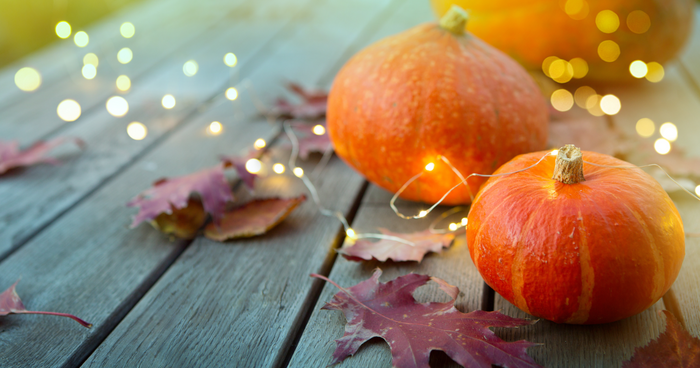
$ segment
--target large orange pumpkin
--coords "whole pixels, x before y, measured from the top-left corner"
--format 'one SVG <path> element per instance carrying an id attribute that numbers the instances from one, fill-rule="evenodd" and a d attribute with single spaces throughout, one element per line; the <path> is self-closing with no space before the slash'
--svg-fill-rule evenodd
<path id="1" fill-rule="evenodd" d="M 589 324 L 612 322 L 639 313 L 658 301 L 670 287 L 678 275 L 685 253 L 683 224 L 671 199 L 654 179 L 640 169 L 632 168 L 625 162 L 603 154 L 582 151 L 569 145 L 560 150 L 556 159 L 551 154 L 535 167 L 517 173 L 491 178 L 486 182 L 472 205 L 467 228 L 467 240 L 472 260 L 487 283 L 503 297 L 527 313 L 560 323 Z M 519 156 L 497 170 L 497 174 L 522 170 L 536 163 L 547 152 L 537 152 Z M 619 167 L 602 167 L 584 163 L 582 159 L 593 164 Z"/>
<path id="2" fill-rule="evenodd" d="M 567 60 L 574 58 L 583 58 L 588 64 L 590 78 L 599 80 L 632 79 L 628 69 L 633 60 L 663 63 L 674 57 L 688 38 L 694 15 L 694 1 L 690 0 L 493 0 L 489 1 L 475 0 L 431 0 L 432 6 L 440 17 L 454 4 L 470 10 L 469 30 L 490 44 L 509 54 L 529 69 L 539 69 L 547 57 L 554 56 Z M 620 51 L 618 59 L 611 62 L 604 61 L 599 54 L 599 46 L 605 41 L 602 52 L 615 52 L 614 47 L 609 41 L 616 43 Z"/>
<path id="3" fill-rule="evenodd" d="M 534 81 L 516 61 L 464 31 L 465 13 L 456 9 L 438 24 L 424 24 L 378 42 L 366 48 L 349 60 L 336 76 L 329 96 L 327 116 L 328 131 L 336 152 L 341 158 L 375 184 L 394 192 L 431 162 L 435 164 L 435 169 L 412 184 L 403 194 L 403 198 L 431 203 L 438 200 L 460 180 L 447 164 L 437 158 L 444 155 L 465 177 L 472 172 L 488 174 L 518 154 L 546 148 L 548 118 L 546 104 Z M 445 199 L 446 204 L 470 203 L 470 194 L 466 187 L 460 187 Z M 475 194 L 484 179 L 470 179 L 471 193 Z"/>

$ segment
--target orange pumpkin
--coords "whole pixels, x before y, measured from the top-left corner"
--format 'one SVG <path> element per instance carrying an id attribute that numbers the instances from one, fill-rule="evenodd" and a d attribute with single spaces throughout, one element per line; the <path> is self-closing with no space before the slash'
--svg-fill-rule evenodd
<path id="1" fill-rule="evenodd" d="M 327 118 L 328 131 L 336 152 L 341 158 L 375 184 L 394 192 L 431 162 L 435 164 L 435 169 L 412 184 L 403 194 L 403 198 L 431 203 L 438 200 L 460 180 L 447 164 L 438 159 L 443 155 L 465 176 L 471 173 L 489 173 L 518 154 L 546 148 L 548 116 L 546 104 L 535 83 L 525 70 L 512 59 L 464 31 L 466 13 L 460 9 L 450 13 L 438 24 L 424 24 L 378 42 L 366 48 L 349 60 L 336 76 L 329 95 Z M 461 187 L 446 197 L 445 204 L 470 203 L 471 197 L 466 187 Z M 471 193 L 475 194 L 483 180 L 470 180 Z"/>
<path id="2" fill-rule="evenodd" d="M 661 298 L 677 277 L 685 254 L 684 232 L 681 218 L 671 199 L 655 180 L 640 169 L 600 167 L 582 161 L 599 165 L 631 167 L 627 163 L 607 155 L 582 151 L 568 144 L 560 150 L 558 156 L 549 155 L 537 166 L 518 173 L 489 178 L 472 205 L 467 228 L 467 240 L 472 260 L 487 283 L 503 297 L 527 313 L 559 323 L 590 324 L 611 322 L 631 316 L 645 310 Z M 547 152 L 537 152 L 519 156 L 497 170 L 496 174 L 522 170 L 536 163 Z"/>
<path id="3" fill-rule="evenodd" d="M 490 44 L 507 53 L 529 69 L 539 69 L 547 57 L 554 56 L 567 60 L 580 57 L 588 63 L 588 78 L 600 80 L 610 80 L 633 79 L 628 69 L 634 60 L 663 63 L 673 58 L 682 47 L 689 35 L 694 15 L 694 1 L 690 0 L 493 0 L 489 1 L 473 0 L 431 0 L 432 6 L 439 16 L 445 13 L 454 4 L 470 10 L 470 31 Z M 615 46 L 609 42 L 614 42 L 619 49 L 619 56 L 612 62 L 604 61 L 599 53 L 600 46 L 603 57 L 615 58 Z"/>

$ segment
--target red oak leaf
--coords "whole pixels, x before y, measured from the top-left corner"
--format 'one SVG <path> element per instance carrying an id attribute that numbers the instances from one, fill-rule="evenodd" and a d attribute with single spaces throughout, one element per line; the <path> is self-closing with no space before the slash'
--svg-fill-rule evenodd
<path id="1" fill-rule="evenodd" d="M 278 224 L 283 220 L 300 204 L 306 200 L 306 196 L 302 195 L 296 198 L 284 199 L 280 198 L 258 199 L 252 201 L 231 211 L 225 213 L 221 221 L 218 225 L 211 223 L 205 229 L 205 236 L 213 240 L 220 241 L 237 238 L 261 235 Z"/>
<path id="2" fill-rule="evenodd" d="M 39 141 L 35 143 L 30 147 L 20 152 L 18 141 L 5 142 L 0 140 L 0 175 L 13 168 L 33 165 L 39 163 L 45 163 L 58 164 L 57 160 L 53 158 L 44 156 L 50 151 L 56 147 L 65 143 L 72 141 L 82 149 L 84 146 L 84 142 L 78 138 L 61 137 L 46 141 Z"/>
<path id="3" fill-rule="evenodd" d="M 304 160 L 306 160 L 311 152 L 317 152 L 324 153 L 332 148 L 332 143 L 328 134 L 325 128 L 325 121 L 321 122 L 309 123 L 301 121 L 295 121 L 290 124 L 297 138 L 299 150 L 299 157 Z M 317 124 L 323 127 L 323 134 L 318 134 L 313 130 Z"/>
<path id="4" fill-rule="evenodd" d="M 31 311 L 27 311 L 21 300 L 16 292 L 15 288 L 19 280 L 18 280 L 0 295 L 0 316 L 6 316 L 10 314 L 41 314 L 58 316 L 71 318 L 85 327 L 89 328 L 93 325 L 73 315 L 69 314 L 53 312 Z"/>
<path id="5" fill-rule="evenodd" d="M 475 311 L 468 313 L 459 312 L 453 305 L 460 290 L 438 278 L 425 275 L 409 274 L 385 283 L 378 283 L 382 271 L 377 269 L 371 278 L 347 289 L 341 287 L 325 277 L 317 274 L 310 275 L 330 282 L 341 290 L 322 308 L 343 311 L 347 321 L 344 336 L 336 341 L 337 345 L 332 364 L 338 363 L 356 352 L 363 343 L 374 337 L 381 337 L 391 346 L 393 367 L 429 367 L 429 358 L 431 350 L 441 350 L 462 366 L 490 368 L 494 364 L 506 367 L 540 367 L 526 353 L 526 348 L 537 345 L 526 341 L 506 342 L 496 336 L 488 327 L 515 327 L 527 325 L 535 322 L 509 317 L 498 312 Z M 445 303 L 417 303 L 412 294 L 419 287 L 425 284 L 430 280 L 435 282 L 453 299 Z"/>
<path id="6" fill-rule="evenodd" d="M 143 192 L 126 204 L 130 207 L 140 207 L 138 214 L 134 217 L 131 228 L 146 220 L 152 220 L 162 213 L 172 214 L 173 209 L 180 209 L 187 206 L 188 200 L 193 193 L 199 194 L 205 211 L 211 214 L 212 218 L 218 222 L 225 211 L 226 203 L 233 200 L 233 195 L 229 184 L 224 175 L 222 164 L 217 166 L 199 171 L 192 174 L 171 179 L 162 179 L 156 182 L 153 187 Z"/>
<path id="7" fill-rule="evenodd" d="M 293 83 L 289 83 L 287 88 L 296 94 L 302 99 L 302 103 L 297 105 L 293 105 L 285 99 L 280 98 L 276 101 L 276 105 L 273 111 L 276 116 L 283 117 L 288 117 L 300 119 L 309 119 L 321 117 L 325 115 L 328 95 L 326 91 L 312 91 L 306 90 L 298 84 Z"/>
<path id="8" fill-rule="evenodd" d="M 429 252 L 441 252 L 443 248 L 449 247 L 455 236 L 454 234 L 433 234 L 428 230 L 407 234 L 397 233 L 381 228 L 379 230 L 382 234 L 402 239 L 412 244 L 395 240 L 385 239 L 375 242 L 364 239 L 357 240 L 354 245 L 347 245 L 338 250 L 346 259 L 356 261 L 376 259 L 379 261 L 384 262 L 391 258 L 394 261 L 416 261 L 421 262 L 425 254 Z"/>
<path id="9" fill-rule="evenodd" d="M 250 190 L 254 189 L 255 180 L 258 176 L 257 174 L 251 173 L 245 168 L 247 161 L 258 156 L 258 151 L 252 150 L 245 156 L 221 156 L 221 160 L 224 164 L 226 168 L 233 167 L 236 171 L 239 177 L 246 185 Z"/>
<path id="10" fill-rule="evenodd" d="M 623 363 L 622 368 L 641 368 L 654 367 L 681 368 L 700 367 L 700 339 L 692 336 L 682 327 L 672 314 L 665 310 L 658 313 L 663 312 L 666 316 L 667 327 L 664 333 L 644 347 L 637 348 L 633 356 L 630 360 Z"/>

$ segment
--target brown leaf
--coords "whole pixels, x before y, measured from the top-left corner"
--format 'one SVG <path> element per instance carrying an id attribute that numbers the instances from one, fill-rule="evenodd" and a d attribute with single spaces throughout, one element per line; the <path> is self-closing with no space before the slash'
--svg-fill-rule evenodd
<path id="1" fill-rule="evenodd" d="M 413 245 L 400 241 L 388 239 L 383 239 L 375 242 L 364 239 L 357 240 L 354 245 L 347 244 L 337 251 L 350 260 L 356 261 L 376 259 L 379 261 L 384 262 L 391 258 L 394 261 L 416 261 L 421 262 L 425 254 L 429 252 L 441 252 L 443 248 L 448 248 L 456 236 L 453 234 L 434 234 L 427 230 L 406 234 L 392 232 L 388 230 L 380 228 L 379 230 L 382 234 L 399 238 L 413 244 Z"/>
<path id="2" fill-rule="evenodd" d="M 0 175 L 11 169 L 33 165 L 39 163 L 44 163 L 59 164 L 56 159 L 44 156 L 51 150 L 58 146 L 68 142 L 73 142 L 82 149 L 85 145 L 83 141 L 78 138 L 61 137 L 46 141 L 39 141 L 35 143 L 30 147 L 20 152 L 18 141 L 5 142 L 0 140 Z"/>
<path id="3" fill-rule="evenodd" d="M 205 223 L 207 215 L 199 198 L 190 197 L 186 207 L 179 209 L 172 207 L 172 214 L 163 213 L 159 214 L 155 219 L 151 221 L 152 225 L 157 229 L 166 234 L 171 234 L 177 237 L 185 239 L 193 239 L 197 234 L 199 230 Z"/>
<path id="4" fill-rule="evenodd" d="M 666 330 L 656 339 L 651 341 L 647 346 L 643 347 L 637 348 L 633 356 L 630 360 L 623 363 L 622 368 L 645 368 L 650 367 L 681 368 L 700 367 L 700 339 L 692 336 L 685 330 L 670 312 L 664 310 L 659 312 L 659 315 L 662 311 L 666 316 Z"/>
<path id="5" fill-rule="evenodd" d="M 0 316 L 6 316 L 10 314 L 38 314 L 51 315 L 71 318 L 79 323 L 83 326 L 89 328 L 93 325 L 73 315 L 69 314 L 54 312 L 27 311 L 21 300 L 16 292 L 15 288 L 19 280 L 18 280 L 0 295 Z"/>
<path id="6" fill-rule="evenodd" d="M 205 236 L 210 239 L 220 241 L 244 237 L 251 237 L 264 234 L 283 220 L 300 204 L 306 200 L 306 196 L 302 195 L 298 197 L 287 199 L 278 198 L 258 199 L 252 201 L 231 211 L 226 212 L 218 226 L 213 223 L 206 226 L 205 231 Z"/>

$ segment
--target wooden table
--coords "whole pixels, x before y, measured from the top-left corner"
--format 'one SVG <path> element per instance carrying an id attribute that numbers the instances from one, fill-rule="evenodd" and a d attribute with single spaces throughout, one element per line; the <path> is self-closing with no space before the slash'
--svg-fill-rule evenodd
<path id="1" fill-rule="evenodd" d="M 219 154 L 243 154 L 259 137 L 273 143 L 274 160 L 285 160 L 290 151 L 282 148 L 279 125 L 270 124 L 257 112 L 256 103 L 271 106 L 275 98 L 287 94 L 283 87 L 287 80 L 328 89 L 336 72 L 349 57 L 368 44 L 433 18 L 427 0 L 224 0 L 153 0 L 124 10 L 88 30 L 91 44 L 81 50 L 67 39 L 0 71 L 0 138 L 18 140 L 23 144 L 57 136 L 79 136 L 88 143 L 85 152 L 66 147 L 56 151 L 65 163 L 60 166 L 40 165 L 0 177 L 0 290 L 22 277 L 17 290 L 29 309 L 71 312 L 95 324 L 88 331 L 69 319 L 30 315 L 0 318 L 0 367 L 86 366 L 163 367 L 323 367 L 330 363 L 335 339 L 343 335 L 344 319 L 341 313 L 318 310 L 337 290 L 308 275 L 316 271 L 347 287 L 369 277 L 376 266 L 384 269 L 383 281 L 414 271 L 440 277 L 462 289 L 456 303 L 460 310 L 495 309 L 516 317 L 529 317 L 486 288 L 470 259 L 463 234 L 445 253 L 429 256 L 421 263 L 352 263 L 334 253 L 345 237 L 341 224 L 321 214 L 310 200 L 265 236 L 221 244 L 199 236 L 194 241 L 172 240 L 145 224 L 129 230 L 133 210 L 124 204 L 158 178 L 183 175 L 216 164 Z M 664 330 L 665 321 L 656 311 L 669 309 L 695 337 L 700 334 L 700 241 L 688 237 L 686 258 L 680 276 L 669 293 L 649 310 L 620 322 L 598 326 L 570 326 L 541 321 L 531 327 L 496 332 L 507 341 L 524 339 L 545 344 L 529 350 L 539 364 L 549 367 L 615 367 Z M 623 110 L 611 119 L 632 134 L 638 118 L 675 122 L 681 132 L 676 145 L 700 157 L 698 140 L 700 109 L 700 30 L 696 30 L 680 60 L 667 67 L 663 82 L 608 89 L 622 99 Z M 432 219 L 410 222 L 395 217 L 388 205 L 391 194 L 373 186 L 335 157 L 320 173 L 312 178 L 326 207 L 344 213 L 358 231 L 373 231 L 377 226 L 404 231 L 424 229 Z M 386 343 L 374 339 L 340 367 L 390 367 L 390 353 Z M 291 196 L 307 191 L 299 180 L 290 174 L 265 177 L 259 184 L 255 196 Z M 700 233 L 700 204 L 687 196 L 673 195 L 688 232 Z M 28 95 L 14 86 L 14 73 L 22 66 L 33 66 L 43 74 L 43 85 Z M 56 105 L 68 97 L 82 105 L 82 116 L 70 124 L 57 118 Z M 112 95 L 123 95 L 130 103 L 128 115 L 116 119 L 105 110 L 105 101 Z M 96 79 L 86 80 L 80 76 L 83 55 L 94 51 L 100 60 Z M 126 136 L 126 124 L 136 120 L 148 126 L 148 136 L 139 142 Z M 435 286 L 418 291 L 418 300 L 447 300 Z M 130 76 L 133 85 L 128 93 L 117 92 L 114 81 L 121 73 Z M 129 40 L 119 36 L 119 25 L 126 20 L 136 25 L 136 35 Z M 133 62 L 121 65 L 115 55 L 122 46 L 133 49 Z M 199 71 L 193 78 L 183 75 L 183 64 L 191 58 L 199 63 Z M 178 104 L 169 111 L 159 103 L 164 94 L 173 94 Z M 231 69 L 221 61 L 227 51 L 238 55 L 238 64 Z M 208 134 L 206 128 L 215 119 L 225 126 L 221 135 Z M 233 103 L 224 97 L 225 89 L 236 85 L 241 96 Z M 444 354 L 435 353 L 433 367 L 454 365 Z M 320 157 L 316 156 L 300 164 L 310 173 Z M 421 204 L 400 202 L 406 211 L 423 209 Z M 237 185 L 238 202 L 251 196 Z"/>

